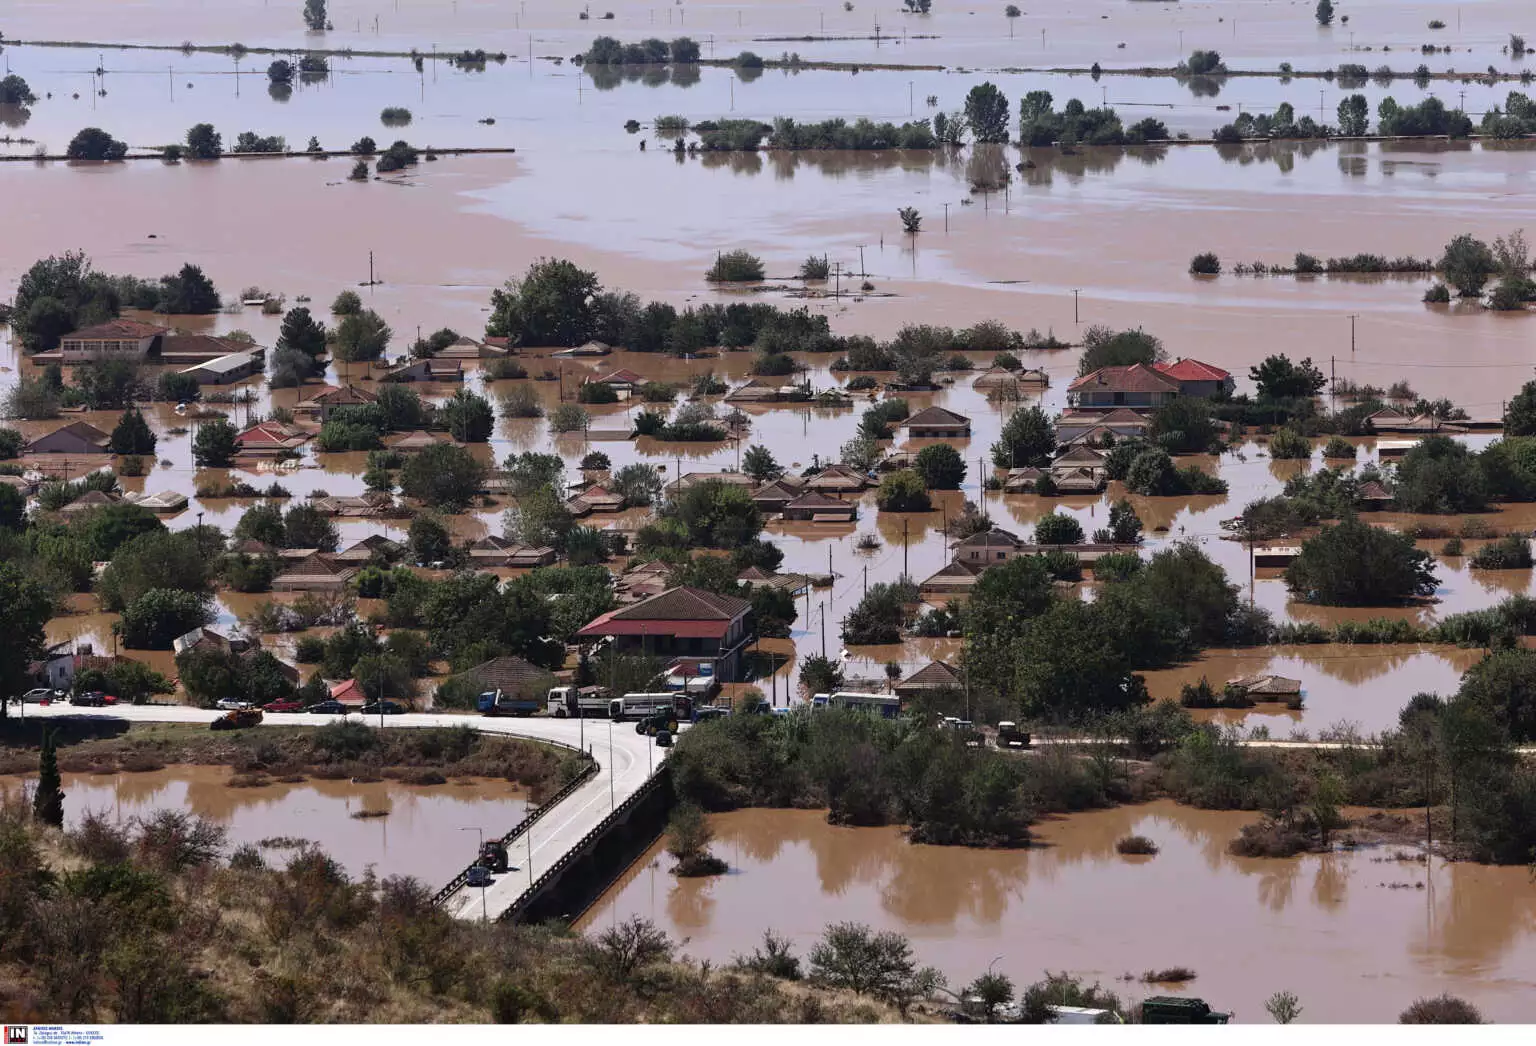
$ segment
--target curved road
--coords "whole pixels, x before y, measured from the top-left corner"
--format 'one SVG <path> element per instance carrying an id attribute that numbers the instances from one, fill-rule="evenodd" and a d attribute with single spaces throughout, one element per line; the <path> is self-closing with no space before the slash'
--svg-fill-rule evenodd
<path id="1" fill-rule="evenodd" d="M 556 742 L 575 748 L 585 745 L 598 765 L 598 772 L 537 821 L 509 846 L 509 872 L 496 876 L 492 885 L 484 890 L 463 888 L 445 900 L 443 909 L 460 918 L 495 918 L 512 905 L 538 876 L 590 832 L 615 808 L 641 787 L 668 752 L 634 730 L 633 724 L 599 719 L 500 718 L 457 714 L 415 713 L 377 717 L 298 714 L 266 714 L 262 726 L 316 726 L 347 719 L 387 728 L 411 728 L 467 725 L 481 732 Z M 26 719 L 62 717 L 121 720 L 126 722 L 208 724 L 223 714 L 184 706 L 150 705 L 82 709 L 64 703 L 47 706 L 26 706 Z"/>

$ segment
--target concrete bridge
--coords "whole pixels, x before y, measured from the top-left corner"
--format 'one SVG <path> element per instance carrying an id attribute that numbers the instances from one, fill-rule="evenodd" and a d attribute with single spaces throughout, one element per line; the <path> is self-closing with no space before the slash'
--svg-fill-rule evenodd
<path id="1" fill-rule="evenodd" d="M 313 727 L 336 721 L 360 721 L 390 729 L 466 726 L 483 733 L 523 738 L 589 751 L 597 767 L 516 825 L 508 824 L 509 869 L 485 888 L 467 888 L 463 871 L 439 893 L 438 903 L 457 918 L 475 919 L 575 917 L 591 898 L 578 900 L 560 886 L 567 875 L 587 889 L 599 888 L 628 865 L 611 866 L 631 854 L 641 835 L 648 845 L 667 809 L 666 777 L 660 773 L 669 750 L 656 747 L 652 738 L 637 734 L 630 723 L 594 719 L 496 718 L 457 714 L 413 713 L 375 717 L 299 714 L 265 715 L 261 727 Z M 223 714 L 184 706 L 156 705 L 90 708 L 58 704 L 25 708 L 25 719 L 67 718 L 134 722 L 208 724 Z M 11 704 L 13 718 L 20 709 Z"/>

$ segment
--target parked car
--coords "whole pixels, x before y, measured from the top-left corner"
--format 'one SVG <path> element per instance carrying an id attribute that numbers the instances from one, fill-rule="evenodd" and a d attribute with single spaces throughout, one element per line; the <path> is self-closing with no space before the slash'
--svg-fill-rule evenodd
<path id="1" fill-rule="evenodd" d="M 269 713 L 295 713 L 303 711 L 303 706 L 300 701 L 289 699 L 281 699 L 273 701 L 261 706 L 263 711 Z"/>
<path id="2" fill-rule="evenodd" d="M 697 723 L 713 719 L 724 718 L 730 715 L 731 711 L 728 707 L 720 706 L 698 706 L 694 708 L 693 721 Z"/>
<path id="3" fill-rule="evenodd" d="M 227 697 L 218 700 L 215 706 L 217 710 L 224 711 L 236 711 L 251 707 L 251 702 L 241 699 L 231 697 Z"/>
<path id="4" fill-rule="evenodd" d="M 348 711 L 347 707 L 337 700 L 326 700 L 307 706 L 304 711 L 313 714 L 346 714 Z"/>
<path id="5" fill-rule="evenodd" d="M 382 702 L 370 702 L 361 707 L 361 712 L 366 715 L 390 715 L 403 714 L 408 710 L 398 703 L 386 700 Z"/>
<path id="6" fill-rule="evenodd" d="M 36 688 L 26 691 L 22 698 L 23 703 L 32 704 L 47 705 L 58 698 L 57 692 L 48 688 Z"/>
<path id="7" fill-rule="evenodd" d="M 471 887 L 486 887 L 491 885 L 493 880 L 491 870 L 483 865 L 474 865 L 468 871 L 467 885 Z"/>
<path id="8" fill-rule="evenodd" d="M 77 694 L 70 700 L 73 705 L 84 707 L 103 707 L 108 704 L 107 695 L 99 691 L 90 691 Z"/>

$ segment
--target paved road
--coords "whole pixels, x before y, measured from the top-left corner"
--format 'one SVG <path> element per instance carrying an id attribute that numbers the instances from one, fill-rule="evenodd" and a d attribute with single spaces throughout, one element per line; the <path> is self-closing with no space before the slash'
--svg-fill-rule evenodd
<path id="1" fill-rule="evenodd" d="M 556 742 L 579 748 L 584 741 L 598 765 L 598 772 L 541 818 L 510 847 L 511 868 L 486 889 L 462 890 L 445 900 L 445 910 L 461 918 L 497 917 L 520 897 L 532 881 L 600 823 L 617 806 L 641 787 L 669 750 L 656 748 L 650 739 L 636 733 L 631 723 L 613 723 L 604 719 L 489 718 L 459 714 L 412 714 L 367 718 L 368 725 L 398 728 L 468 725 L 482 732 Z M 209 723 L 221 713 L 182 706 L 150 705 L 109 708 L 80 708 L 56 703 L 49 706 L 26 706 L 26 718 L 64 716 L 144 722 Z M 301 714 L 267 714 L 261 726 L 316 726 L 343 719 L 362 720 L 362 716 L 329 716 Z"/>

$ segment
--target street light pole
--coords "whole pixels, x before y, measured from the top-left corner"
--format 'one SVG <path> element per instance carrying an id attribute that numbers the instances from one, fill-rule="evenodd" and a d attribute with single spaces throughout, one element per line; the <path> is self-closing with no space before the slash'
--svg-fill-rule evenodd
<path id="1" fill-rule="evenodd" d="M 463 827 L 458 830 L 465 831 L 476 830 L 479 841 L 479 850 L 477 850 L 477 864 L 479 859 L 479 855 L 483 852 L 483 828 L 476 826 L 474 827 Z M 480 888 L 482 896 L 482 922 L 488 922 L 488 911 L 486 897 L 486 887 L 483 880 Z"/>
<path id="2" fill-rule="evenodd" d="M 610 780 L 610 809 L 612 813 L 616 808 L 614 796 L 614 775 L 613 752 L 612 719 L 610 718 L 608 723 L 609 743 L 609 763 L 608 772 Z"/>

